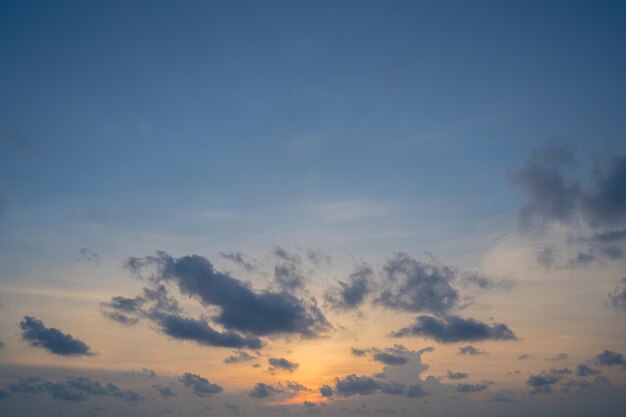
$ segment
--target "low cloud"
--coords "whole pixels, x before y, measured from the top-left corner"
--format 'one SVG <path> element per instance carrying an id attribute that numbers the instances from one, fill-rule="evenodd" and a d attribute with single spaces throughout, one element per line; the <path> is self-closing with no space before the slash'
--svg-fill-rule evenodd
<path id="1" fill-rule="evenodd" d="M 338 287 L 332 288 L 326 292 L 325 299 L 333 308 L 345 310 L 355 309 L 361 306 L 372 289 L 372 281 L 374 274 L 373 270 L 369 266 L 361 265 L 355 271 L 351 273 L 348 282 L 338 281 Z"/>
<path id="2" fill-rule="evenodd" d="M 455 391 L 461 393 L 470 393 L 483 391 L 489 388 L 488 384 L 468 384 L 462 383 L 464 384 L 457 384 L 455 388 Z"/>
<path id="3" fill-rule="evenodd" d="M 204 378 L 199 375 L 191 373 L 184 373 L 180 379 L 183 384 L 187 387 L 192 389 L 193 393 L 198 396 L 203 397 L 222 392 L 223 390 L 222 386 L 212 383 L 208 379 Z"/>
<path id="4" fill-rule="evenodd" d="M 414 325 L 396 331 L 391 334 L 394 337 L 418 336 L 432 339 L 441 343 L 453 343 L 467 341 L 504 340 L 517 340 L 517 336 L 504 324 L 500 323 L 495 323 L 490 325 L 474 319 L 466 319 L 456 316 L 449 316 L 439 319 L 435 317 L 422 315 L 417 317 Z"/>
<path id="5" fill-rule="evenodd" d="M 459 347 L 457 354 L 458 355 L 468 355 L 472 356 L 483 355 L 489 354 L 488 353 L 475 347 L 471 345 L 467 345 L 465 346 Z"/>
<path id="6" fill-rule="evenodd" d="M 19 325 L 22 332 L 22 339 L 26 341 L 33 347 L 40 347 L 54 354 L 62 356 L 91 356 L 95 354 L 87 344 L 69 334 L 64 333 L 56 328 L 49 328 L 45 326 L 44 322 L 31 316 L 25 316 Z"/>
<path id="7" fill-rule="evenodd" d="M 626 278 L 623 278 L 621 285 L 616 287 L 609 295 L 609 302 L 613 307 L 622 311 L 626 312 Z"/>
<path id="8" fill-rule="evenodd" d="M 25 394 L 34 395 L 46 392 L 50 394 L 53 399 L 69 401 L 85 401 L 90 395 L 112 397 L 122 399 L 131 402 L 135 402 L 144 399 L 140 394 L 132 390 L 125 390 L 116 385 L 111 383 L 103 384 L 86 377 L 68 377 L 62 381 L 55 381 L 43 380 L 37 377 L 30 377 L 26 378 L 19 378 L 8 387 L 11 392 L 18 394 Z"/>
<path id="9" fill-rule="evenodd" d="M 299 363 L 292 362 L 282 357 L 278 358 L 272 357 L 268 359 L 268 362 L 272 368 L 272 369 L 276 369 L 285 370 L 289 372 L 293 372 L 299 367 Z"/>
<path id="10" fill-rule="evenodd" d="M 460 372 L 451 372 L 449 369 L 447 372 L 447 378 L 450 379 L 456 380 L 460 379 L 464 379 L 468 377 L 469 375 L 468 373 Z"/>
<path id="11" fill-rule="evenodd" d="M 531 388 L 531 394 L 552 393 L 553 391 L 553 387 L 573 372 L 567 368 L 555 369 L 557 368 L 552 368 L 539 374 L 530 375 L 525 383 Z"/>
<path id="12" fill-rule="evenodd" d="M 239 252 L 227 252 L 229 253 L 220 252 L 220 256 L 238 265 L 248 272 L 255 272 L 260 268 L 256 264 L 249 260 L 243 253 Z"/>
<path id="13" fill-rule="evenodd" d="M 592 359 L 592 363 L 602 366 L 620 366 L 626 369 L 626 359 L 623 354 L 608 350 L 606 350 L 601 353 L 597 355 Z"/>

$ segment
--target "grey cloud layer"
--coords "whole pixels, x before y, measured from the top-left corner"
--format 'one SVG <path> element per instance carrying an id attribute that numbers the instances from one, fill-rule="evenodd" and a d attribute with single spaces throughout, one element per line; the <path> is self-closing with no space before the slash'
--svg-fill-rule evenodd
<path id="1" fill-rule="evenodd" d="M 8 388 L 12 392 L 18 394 L 27 394 L 34 395 L 48 392 L 55 399 L 70 401 L 82 401 L 87 399 L 90 395 L 103 396 L 107 396 L 121 399 L 132 402 L 139 401 L 144 397 L 132 390 L 125 390 L 112 383 L 102 384 L 87 377 L 68 377 L 63 381 L 49 381 L 36 377 L 30 377 L 28 378 L 18 378 L 16 382 L 10 384 Z"/>

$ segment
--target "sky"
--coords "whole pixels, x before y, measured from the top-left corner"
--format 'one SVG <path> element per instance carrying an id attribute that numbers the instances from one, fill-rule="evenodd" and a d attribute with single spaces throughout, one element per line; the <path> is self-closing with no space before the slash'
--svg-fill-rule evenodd
<path id="1" fill-rule="evenodd" d="M 185 416 L 368 415 L 481 417 L 514 416 L 621 416 L 626 406 L 626 119 L 626 8 L 621 1 L 444 1 L 26 1 L 0 0 L 0 416 Z"/>

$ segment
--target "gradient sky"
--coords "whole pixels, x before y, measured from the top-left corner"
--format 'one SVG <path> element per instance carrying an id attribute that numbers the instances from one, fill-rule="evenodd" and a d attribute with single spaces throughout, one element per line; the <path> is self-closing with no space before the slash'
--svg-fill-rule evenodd
<path id="1" fill-rule="evenodd" d="M 1 1 L 0 13 L 0 416 L 273 416 L 277 415 L 518 416 L 622 416 L 626 405 L 626 7 L 622 2 L 396 1 Z"/>

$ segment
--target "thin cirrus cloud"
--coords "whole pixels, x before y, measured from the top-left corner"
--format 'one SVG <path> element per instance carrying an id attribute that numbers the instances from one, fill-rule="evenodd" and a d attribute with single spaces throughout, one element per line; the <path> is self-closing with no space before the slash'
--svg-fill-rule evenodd
<path id="1" fill-rule="evenodd" d="M 31 346 L 43 348 L 51 353 L 61 356 L 91 356 L 95 355 L 90 346 L 79 339 L 56 328 L 50 327 L 46 327 L 43 321 L 31 316 L 25 316 L 19 324 L 21 331 L 22 339 L 28 342 Z"/>

